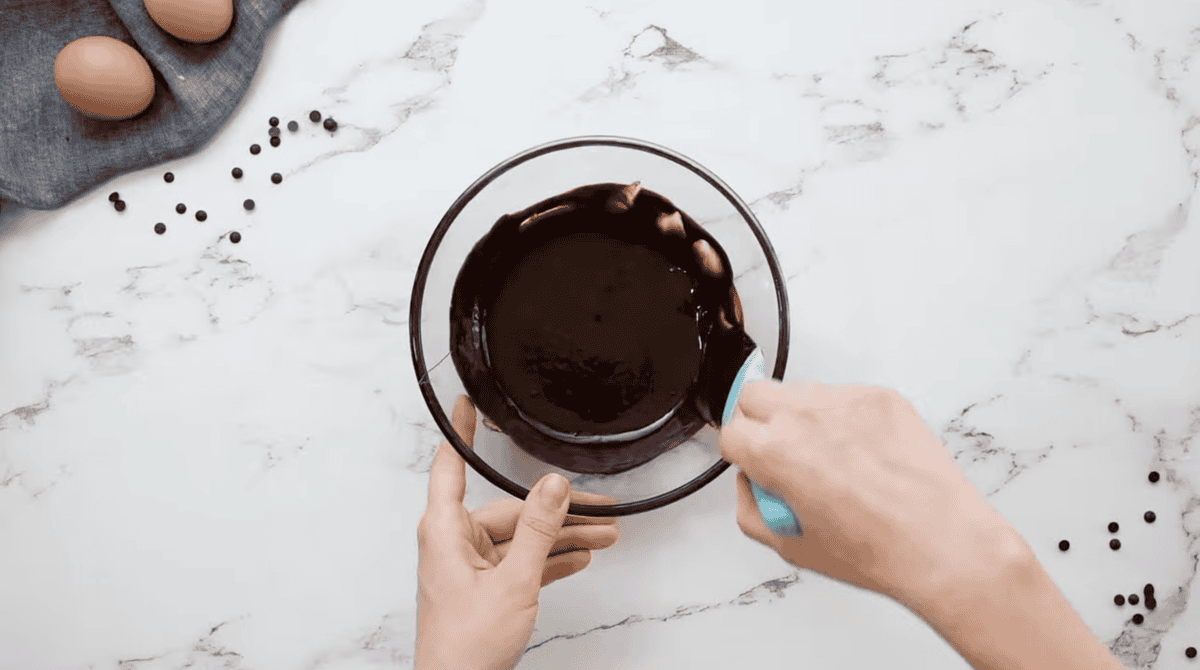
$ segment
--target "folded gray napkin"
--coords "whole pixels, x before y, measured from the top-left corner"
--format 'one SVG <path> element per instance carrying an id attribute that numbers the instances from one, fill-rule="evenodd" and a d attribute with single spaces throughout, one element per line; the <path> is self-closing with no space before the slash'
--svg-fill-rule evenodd
<path id="1" fill-rule="evenodd" d="M 151 19 L 142 0 L 0 0 L 0 198 L 36 209 L 55 209 L 116 175 L 192 154 L 216 134 L 242 99 L 259 64 L 266 34 L 300 0 L 234 0 L 234 20 L 225 35 L 210 44 L 192 44 L 170 35 Z M 118 121 L 89 118 L 70 107 L 60 96 L 54 78 L 54 64 L 59 51 L 72 40 L 95 35 L 117 38 L 136 49 L 149 63 L 156 83 L 155 97 L 147 109 L 136 117 Z"/>

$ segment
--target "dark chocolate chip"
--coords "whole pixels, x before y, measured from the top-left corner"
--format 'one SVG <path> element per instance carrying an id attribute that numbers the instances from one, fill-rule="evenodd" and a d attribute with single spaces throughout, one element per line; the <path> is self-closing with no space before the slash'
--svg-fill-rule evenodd
<path id="1" fill-rule="evenodd" d="M 199 221 L 205 221 L 207 217 L 206 211 L 202 210 L 198 210 L 195 215 L 195 218 Z"/>
<path id="2" fill-rule="evenodd" d="M 165 225 L 160 222 L 155 225 L 154 229 L 156 233 L 160 235 L 165 233 L 166 229 Z"/>
<path id="3" fill-rule="evenodd" d="M 1059 549 L 1063 551 L 1067 551 L 1069 548 L 1069 542 L 1066 540 L 1062 540 L 1059 544 Z"/>
<path id="4" fill-rule="evenodd" d="M 177 204 L 176 209 L 177 213 L 182 214 L 186 212 L 186 208 L 185 204 L 181 203 Z"/>
<path id="5" fill-rule="evenodd" d="M 1136 593 L 1134 594 L 1130 594 L 1128 598 L 1128 602 L 1132 605 L 1137 605 L 1140 601 L 1139 597 Z"/>
<path id="6" fill-rule="evenodd" d="M 273 173 L 271 177 L 271 181 L 276 184 L 281 183 L 282 179 L 282 175 L 279 173 Z"/>
<path id="7" fill-rule="evenodd" d="M 240 242 L 241 236 L 239 232 L 235 231 L 230 234 L 230 241 L 235 244 Z"/>
<path id="8" fill-rule="evenodd" d="M 164 175 L 164 181 L 168 183 L 172 183 L 174 180 L 174 176 L 172 172 L 166 172 Z"/>
<path id="9" fill-rule="evenodd" d="M 1151 596 L 1145 599 L 1145 607 L 1149 610 L 1154 610 L 1157 604 L 1156 599 Z"/>
<path id="10" fill-rule="evenodd" d="M 1151 483 L 1155 483 L 1159 480 L 1160 476 L 1157 471 L 1153 471 L 1149 473 L 1149 480 Z"/>
<path id="11" fill-rule="evenodd" d="M 1194 658 L 1197 654 L 1197 650 L 1193 647 L 1188 647 L 1185 651 L 1185 655 L 1189 658 Z"/>
<path id="12" fill-rule="evenodd" d="M 1113 533 L 1117 532 L 1119 528 L 1118 522 L 1110 522 L 1108 525 L 1108 530 Z"/>
<path id="13" fill-rule="evenodd" d="M 1143 594 L 1147 597 L 1152 597 L 1154 593 L 1154 588 L 1152 584 L 1148 583 L 1143 587 Z"/>
<path id="14" fill-rule="evenodd" d="M 309 117 L 312 122 L 317 122 L 321 120 L 321 116 L 320 111 L 314 110 L 310 112 Z"/>
<path id="15" fill-rule="evenodd" d="M 239 179 L 243 176 L 243 172 L 241 168 L 235 167 L 232 171 L 232 175 L 234 178 Z"/>
<path id="16" fill-rule="evenodd" d="M 246 199 L 243 204 L 244 208 L 247 210 L 253 210 L 255 206 L 255 202 L 251 199 Z"/>
<path id="17" fill-rule="evenodd" d="M 112 192 L 109 196 L 108 198 L 110 202 L 116 202 L 119 198 L 119 193 L 117 192 Z"/>
<path id="18" fill-rule="evenodd" d="M 1133 623 L 1139 625 L 1143 623 L 1144 617 L 1140 614 L 1134 614 L 1132 618 Z"/>
<path id="19" fill-rule="evenodd" d="M 1152 511 L 1147 511 L 1144 515 L 1144 520 L 1148 523 L 1153 523 L 1156 519 L 1156 514 Z"/>
<path id="20" fill-rule="evenodd" d="M 278 137 L 271 137 L 270 139 L 270 143 L 272 147 L 277 147 L 280 145 L 281 141 L 282 140 Z"/>
<path id="21" fill-rule="evenodd" d="M 114 204 L 116 211 L 124 211 L 126 207 L 126 203 L 123 200 L 117 199 Z"/>
<path id="22" fill-rule="evenodd" d="M 252 144 L 250 148 L 250 154 L 256 155 L 260 153 L 261 149 L 260 145 L 256 144 Z"/>
<path id="23" fill-rule="evenodd" d="M 1118 594 L 1114 598 L 1115 605 L 1122 606 L 1125 604 L 1125 599 L 1123 595 Z"/>
<path id="24" fill-rule="evenodd" d="M 277 117 L 273 116 L 269 118 L 269 125 L 273 127 L 275 127 L 279 125 L 279 120 Z"/>
<path id="25" fill-rule="evenodd" d="M 326 130 L 332 131 L 336 131 L 337 127 L 337 124 L 335 120 L 331 118 L 327 118 L 323 125 Z"/>
<path id="26" fill-rule="evenodd" d="M 1112 550 L 1119 550 L 1121 545 L 1120 541 L 1114 538 L 1110 541 L 1109 545 Z"/>

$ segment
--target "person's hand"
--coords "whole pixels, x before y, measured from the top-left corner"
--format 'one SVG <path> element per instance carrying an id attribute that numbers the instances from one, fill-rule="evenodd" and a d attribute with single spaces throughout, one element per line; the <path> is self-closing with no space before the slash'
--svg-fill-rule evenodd
<path id="1" fill-rule="evenodd" d="M 1013 543 L 1015 530 L 967 479 L 940 440 L 931 433 L 910 403 L 894 390 L 855 385 L 782 384 L 772 379 L 746 385 L 731 421 L 719 433 L 723 459 L 739 466 L 737 523 L 745 534 L 778 552 L 787 562 L 893 598 L 907 605 L 912 598 L 929 598 L 973 575 L 986 574 L 1025 542 Z M 777 536 L 764 524 L 748 479 L 785 499 L 801 526 L 801 536 Z"/>
<path id="2" fill-rule="evenodd" d="M 566 511 L 571 501 L 584 504 L 610 504 L 618 502 L 610 497 L 571 489 L 568 481 L 559 474 L 549 473 L 536 484 L 525 501 L 510 498 L 469 513 L 463 506 L 466 485 L 464 460 L 446 440 L 439 446 L 432 469 L 427 508 L 418 525 L 419 552 L 415 670 L 511 670 L 519 661 L 532 634 L 538 610 L 540 587 L 584 570 L 591 562 L 591 550 L 613 546 L 619 537 L 615 517 L 568 517 Z M 451 420 L 465 444 L 472 447 L 477 414 L 466 396 L 459 396 Z M 556 489 L 562 493 L 561 502 L 547 501 L 543 495 Z"/>

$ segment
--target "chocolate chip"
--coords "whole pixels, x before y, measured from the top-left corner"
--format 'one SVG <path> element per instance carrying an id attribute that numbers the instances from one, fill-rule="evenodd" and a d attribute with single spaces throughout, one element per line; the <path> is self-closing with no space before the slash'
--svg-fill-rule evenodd
<path id="1" fill-rule="evenodd" d="M 1159 480 L 1160 476 L 1157 471 L 1153 471 L 1149 473 L 1149 480 L 1151 483 L 1155 483 Z"/>
<path id="2" fill-rule="evenodd" d="M 323 125 L 326 130 L 332 131 L 336 131 L 337 127 L 337 124 L 335 120 L 331 118 L 325 120 Z"/>
<path id="3" fill-rule="evenodd" d="M 1139 597 L 1136 593 L 1134 594 L 1130 594 L 1128 598 L 1128 602 L 1132 605 L 1137 605 L 1139 602 Z"/>
<path id="4" fill-rule="evenodd" d="M 271 177 L 271 181 L 276 184 L 281 183 L 282 179 L 282 175 L 279 173 L 273 173 Z"/>
<path id="5" fill-rule="evenodd" d="M 288 130 L 292 132 L 293 132 L 297 131 L 299 126 L 297 122 L 293 120 L 288 123 Z"/>
<path id="6" fill-rule="evenodd" d="M 1154 588 L 1152 584 L 1148 583 L 1143 587 L 1143 594 L 1147 597 L 1153 597 L 1154 592 Z"/>
<path id="7" fill-rule="evenodd" d="M 181 203 L 177 204 L 176 209 L 177 213 L 182 214 L 186 212 L 186 208 L 185 204 Z"/>
<path id="8" fill-rule="evenodd" d="M 1114 598 L 1115 605 L 1122 606 L 1125 604 L 1125 599 L 1123 595 L 1118 594 Z"/>
<path id="9" fill-rule="evenodd" d="M 251 199 L 246 199 L 243 204 L 244 208 L 247 210 L 253 210 L 255 206 L 255 202 Z"/>
<path id="10" fill-rule="evenodd" d="M 1143 623 L 1144 617 L 1140 614 L 1134 614 L 1132 618 L 1133 623 L 1139 625 Z"/>
<path id="11" fill-rule="evenodd" d="M 117 192 L 112 192 L 109 196 L 108 198 L 110 202 L 116 202 L 119 198 L 119 193 Z"/>
<path id="12" fill-rule="evenodd" d="M 1153 523 L 1156 519 L 1156 514 L 1152 511 L 1147 511 L 1144 515 L 1144 520 L 1148 523 Z"/>
<path id="13" fill-rule="evenodd" d="M 241 236 L 239 232 L 235 231 L 230 234 L 230 241 L 235 244 L 240 242 Z"/>
<path id="14" fill-rule="evenodd" d="M 154 229 L 156 233 L 160 235 L 165 233 L 166 229 L 165 225 L 160 222 L 155 225 Z"/>
<path id="15" fill-rule="evenodd" d="M 1069 542 L 1066 540 L 1062 540 L 1059 544 L 1059 549 L 1063 551 L 1067 551 L 1069 548 Z"/>
<path id="16" fill-rule="evenodd" d="M 207 217 L 206 211 L 202 210 L 198 210 L 195 215 L 195 218 L 199 221 L 205 221 Z"/>
<path id="17" fill-rule="evenodd" d="M 1118 522 L 1110 522 L 1108 525 L 1108 530 L 1113 533 L 1117 532 L 1119 528 Z"/>
<path id="18" fill-rule="evenodd" d="M 256 155 L 261 152 L 261 147 L 257 143 L 251 145 L 250 150 L 250 154 Z"/>
<path id="19" fill-rule="evenodd" d="M 235 179 L 239 179 L 243 176 L 243 172 L 240 168 L 236 167 L 232 171 L 232 175 Z"/>
<path id="20" fill-rule="evenodd" d="M 172 172 L 166 172 L 164 175 L 164 181 L 168 183 L 170 183 L 174 181 L 174 176 Z"/>
<path id="21" fill-rule="evenodd" d="M 269 125 L 273 127 L 275 127 L 279 125 L 279 120 L 277 117 L 273 116 L 269 119 Z"/>
<path id="22" fill-rule="evenodd" d="M 1121 545 L 1120 541 L 1114 538 L 1110 541 L 1109 545 L 1112 550 L 1119 550 Z"/>
<path id="23" fill-rule="evenodd" d="M 278 137 L 280 134 L 280 129 L 276 127 L 272 127 L 269 131 L 269 135 L 272 137 Z"/>
<path id="24" fill-rule="evenodd" d="M 312 122 L 317 122 L 321 120 L 321 116 L 320 111 L 314 110 L 310 112 L 309 117 Z"/>
<path id="25" fill-rule="evenodd" d="M 270 143 L 272 147 L 277 147 L 280 145 L 281 141 L 282 140 L 278 137 L 271 137 L 270 139 Z"/>
<path id="26" fill-rule="evenodd" d="M 1194 658 L 1197 654 L 1197 650 L 1193 647 L 1188 647 L 1185 651 L 1185 655 L 1189 658 Z"/>
<path id="27" fill-rule="evenodd" d="M 116 211 L 124 211 L 126 207 L 126 203 L 123 200 L 117 199 L 114 204 Z"/>
<path id="28" fill-rule="evenodd" d="M 1145 599 L 1145 607 L 1149 610 L 1154 610 L 1157 604 L 1155 599 L 1151 596 L 1150 596 Z"/>

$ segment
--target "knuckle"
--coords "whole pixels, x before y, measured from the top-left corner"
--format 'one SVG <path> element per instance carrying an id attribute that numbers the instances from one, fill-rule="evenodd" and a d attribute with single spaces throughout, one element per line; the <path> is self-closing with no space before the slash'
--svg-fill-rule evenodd
<path id="1" fill-rule="evenodd" d="M 557 537 L 559 528 L 545 518 L 537 516 L 531 516 L 525 520 L 524 525 L 529 529 L 539 535 L 546 538 L 553 538 Z"/>

